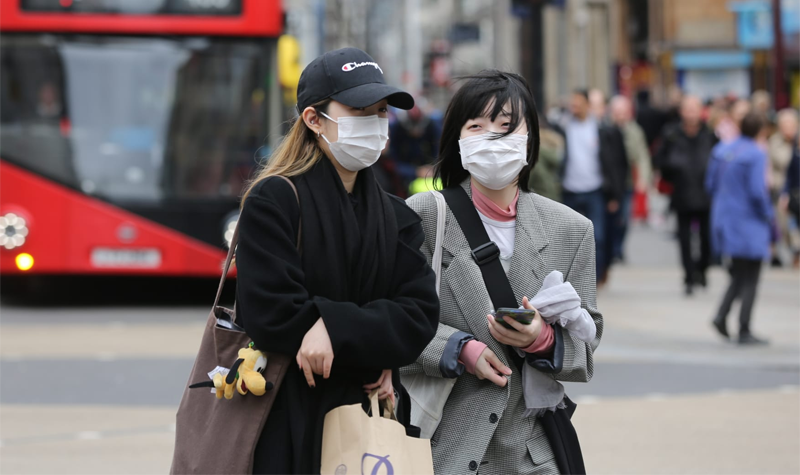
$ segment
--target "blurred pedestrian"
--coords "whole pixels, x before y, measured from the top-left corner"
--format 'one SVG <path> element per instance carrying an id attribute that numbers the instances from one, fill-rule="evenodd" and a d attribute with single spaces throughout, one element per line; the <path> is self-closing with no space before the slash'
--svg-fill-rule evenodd
<path id="1" fill-rule="evenodd" d="M 607 120 L 606 97 L 604 92 L 596 88 L 590 89 L 588 94 L 590 106 L 590 112 L 598 122 L 602 124 Z"/>
<path id="2" fill-rule="evenodd" d="M 559 172 L 563 163 L 565 147 L 563 136 L 553 130 L 544 117 L 539 117 L 540 129 L 540 144 L 537 165 L 531 172 L 529 185 L 532 190 L 540 195 L 560 202 L 562 198 Z"/>
<path id="3" fill-rule="evenodd" d="M 798 133 L 798 114 L 796 110 L 787 108 L 780 111 L 777 115 L 777 131 L 768 139 L 769 169 L 768 181 L 773 204 L 777 205 L 779 196 L 784 192 L 788 168 L 795 150 Z M 792 243 L 793 237 L 790 232 L 788 215 L 784 210 L 776 209 L 776 217 L 778 225 L 778 244 L 782 243 L 792 248 L 797 248 L 797 243 Z M 782 266 L 777 247 L 772 258 L 772 266 Z"/>
<path id="4" fill-rule="evenodd" d="M 769 92 L 762 89 L 760 89 L 753 92 L 750 97 L 750 102 L 752 111 L 762 115 L 761 116 L 765 118 L 765 126 L 769 132 L 768 136 L 772 134 L 773 130 L 770 130 L 775 119 L 775 114 L 772 105 L 772 98 Z"/>
<path id="5" fill-rule="evenodd" d="M 701 119 L 702 103 L 696 96 L 685 96 L 680 107 L 681 122 L 667 130 L 664 138 L 655 155 L 655 166 L 661 170 L 662 175 L 673 187 L 671 207 L 678 215 L 678 232 L 684 276 L 685 293 L 691 296 L 695 285 L 706 286 L 706 271 L 710 263 L 709 219 L 710 199 L 704 187 L 704 179 L 711 152 L 717 141 L 712 131 L 707 128 Z M 700 257 L 693 256 L 692 248 L 693 226 L 698 228 L 697 235 L 700 241 Z"/>
<path id="6" fill-rule="evenodd" d="M 793 266 L 800 269 L 800 244 L 798 244 L 797 234 L 800 233 L 800 200 L 800 135 L 796 140 L 792 158 L 788 167 L 786 176 L 784 189 L 780 198 L 778 208 L 784 213 L 788 212 L 790 219 L 794 220 L 791 232 L 794 238 L 790 240 L 793 254 Z"/>
<path id="7" fill-rule="evenodd" d="M 590 219 L 593 223 L 596 254 L 596 265 L 597 281 L 601 283 L 610 262 L 607 250 L 606 214 L 618 212 L 623 193 L 627 164 L 621 132 L 615 127 L 601 127 L 596 117 L 591 114 L 588 91 L 578 90 L 572 94 L 570 104 L 570 113 L 562 127 L 565 137 L 565 156 L 562 168 L 562 197 L 565 204 Z"/>
<path id="8" fill-rule="evenodd" d="M 661 136 L 662 131 L 669 119 L 668 113 L 664 110 L 652 106 L 650 102 L 650 91 L 646 90 L 641 90 L 636 92 L 636 120 L 644 132 L 647 140 L 647 145 L 652 149 L 656 142 Z"/>
<path id="9" fill-rule="evenodd" d="M 404 113 L 399 113 L 396 121 L 390 126 L 389 135 L 389 149 L 395 165 L 395 169 L 399 176 L 404 188 L 403 196 L 407 196 L 410 186 L 415 179 L 428 177 L 432 165 L 435 161 L 438 150 L 439 137 L 441 132 L 437 123 L 417 104 L 412 109 Z"/>
<path id="10" fill-rule="evenodd" d="M 754 336 L 751 331 L 751 316 L 763 261 L 769 258 L 773 212 L 765 179 L 767 156 L 757 142 L 765 132 L 765 119 L 759 114 L 754 112 L 746 115 L 741 123 L 741 137 L 729 144 L 723 144 L 716 148 L 709 166 L 706 181 L 707 190 L 712 196 L 712 231 L 714 248 L 723 256 L 730 259 L 731 281 L 712 324 L 723 337 L 729 338 L 726 321 L 734 300 L 741 299 L 738 340 L 739 344 L 767 344 L 766 340 Z"/>
<path id="11" fill-rule="evenodd" d="M 750 111 L 751 107 L 749 101 L 742 99 L 738 99 L 731 103 L 728 108 L 727 112 L 721 119 L 717 125 L 715 132 L 720 141 L 724 143 L 729 143 L 735 140 L 740 135 L 740 123 L 744 116 Z"/>
<path id="12" fill-rule="evenodd" d="M 651 158 L 646 138 L 643 130 L 633 119 L 633 110 L 631 101 L 625 96 L 618 95 L 612 98 L 610 104 L 610 113 L 611 119 L 622 132 L 625 150 L 629 165 L 629 171 L 625 180 L 625 190 L 620 207 L 618 219 L 609 225 L 617 228 L 612 245 L 612 259 L 624 261 L 624 243 L 631 214 L 631 206 L 634 190 L 638 193 L 646 194 L 650 183 L 652 169 Z"/>
<path id="13" fill-rule="evenodd" d="M 369 403 L 365 391 L 377 390 L 381 399 L 393 398 L 397 390 L 397 417 L 407 428 L 410 423 L 410 401 L 399 380 L 399 367 L 411 364 L 437 332 L 439 308 L 434 274 L 419 249 L 425 237 L 417 215 L 401 200 L 384 192 L 375 180 L 371 167 L 378 159 L 388 137 L 387 111 L 389 105 L 409 110 L 414 105 L 412 96 L 386 84 L 380 67 L 368 54 L 355 48 L 343 48 L 314 59 L 302 73 L 298 87 L 298 119 L 244 195 L 239 224 L 239 241 L 236 253 L 237 279 L 237 318 L 258 349 L 292 357 L 298 366 L 288 370 L 254 450 L 253 473 L 320 473 L 323 422 L 329 410 L 345 405 Z"/>
<path id="14" fill-rule="evenodd" d="M 541 474 L 586 473 L 577 436 L 568 415 L 574 408 L 559 380 L 586 382 L 591 378 L 592 355 L 602 336 L 602 317 L 595 304 L 592 229 L 590 222 L 564 206 L 530 192 L 527 178 L 537 159 L 539 127 L 534 100 L 525 79 L 515 74 L 492 70 L 473 75 L 456 92 L 446 112 L 436 176 L 442 179 L 448 209 L 444 233 L 441 282 L 442 315 L 437 335 L 414 365 L 403 369 L 404 374 L 425 375 L 436 378 L 457 378 L 445 405 L 431 442 L 435 473 Z M 582 339 L 560 325 L 547 325 L 537 310 L 528 325 L 506 317 L 510 330 L 488 312 L 501 307 L 533 309 L 527 299 L 541 288 L 546 276 L 556 269 L 570 282 L 574 307 L 596 331 Z M 431 262 L 436 254 L 437 198 L 432 192 L 413 195 L 407 203 L 421 215 L 427 236 L 422 251 Z M 475 246 L 475 239 L 485 240 L 486 245 Z M 560 362 L 557 355 L 574 355 Z"/>

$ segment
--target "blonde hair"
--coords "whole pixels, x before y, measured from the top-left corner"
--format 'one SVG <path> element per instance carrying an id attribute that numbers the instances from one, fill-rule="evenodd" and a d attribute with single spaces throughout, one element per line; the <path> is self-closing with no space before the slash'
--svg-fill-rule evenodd
<path id="1" fill-rule="evenodd" d="M 254 178 L 247 187 L 240 202 L 242 207 L 248 195 L 257 184 L 271 176 L 279 176 L 290 177 L 300 175 L 311 169 L 320 159 L 324 154 L 318 143 L 314 132 L 307 127 L 301 115 L 296 118 L 289 131 L 270 157 L 264 167 L 256 173 Z M 331 100 L 325 100 L 310 107 L 325 110 Z"/>

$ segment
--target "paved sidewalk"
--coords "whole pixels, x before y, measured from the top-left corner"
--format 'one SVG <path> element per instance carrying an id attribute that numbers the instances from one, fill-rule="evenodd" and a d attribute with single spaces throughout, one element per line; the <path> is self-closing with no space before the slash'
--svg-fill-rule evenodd
<path id="1" fill-rule="evenodd" d="M 174 441 L 174 407 L 147 408 L 118 406 L 67 406 L 5 405 L 0 408 L 0 437 L 2 441 L 0 448 L 0 474 L 63 474 L 67 475 L 144 474 L 163 474 L 169 471 Z"/>
<path id="2" fill-rule="evenodd" d="M 657 398 L 616 399 L 581 405 L 575 413 L 574 423 L 579 433 L 588 473 L 600 474 L 800 474 L 800 395 L 796 387 L 781 390 Z"/>

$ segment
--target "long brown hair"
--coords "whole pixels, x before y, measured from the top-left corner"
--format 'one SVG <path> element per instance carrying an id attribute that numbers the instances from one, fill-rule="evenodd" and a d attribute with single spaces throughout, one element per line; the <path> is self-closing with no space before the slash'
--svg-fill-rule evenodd
<path id="1" fill-rule="evenodd" d="M 273 176 L 279 176 L 290 177 L 300 175 L 311 169 L 320 159 L 325 154 L 318 144 L 316 134 L 307 127 L 301 115 L 296 118 L 289 131 L 270 157 L 264 167 L 257 172 L 254 178 L 247 187 L 240 202 L 242 206 L 254 186 L 266 178 Z M 311 106 L 319 113 L 327 111 L 331 99 L 327 99 Z"/>

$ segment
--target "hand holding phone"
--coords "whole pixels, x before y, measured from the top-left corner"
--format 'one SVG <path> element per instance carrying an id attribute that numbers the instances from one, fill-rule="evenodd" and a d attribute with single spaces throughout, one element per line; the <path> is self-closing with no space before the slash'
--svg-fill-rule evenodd
<path id="1" fill-rule="evenodd" d="M 522 302 L 524 309 L 510 309 L 504 308 L 498 309 L 494 315 L 488 315 L 489 330 L 493 338 L 501 343 L 519 348 L 526 348 L 535 342 L 539 335 L 544 324 L 542 318 L 525 297 Z"/>
<path id="2" fill-rule="evenodd" d="M 509 329 L 514 330 L 514 328 L 504 320 L 505 317 L 509 317 L 524 325 L 529 325 L 534 319 L 536 314 L 536 310 L 530 309 L 500 308 L 495 313 L 495 317 L 500 324 Z"/>

